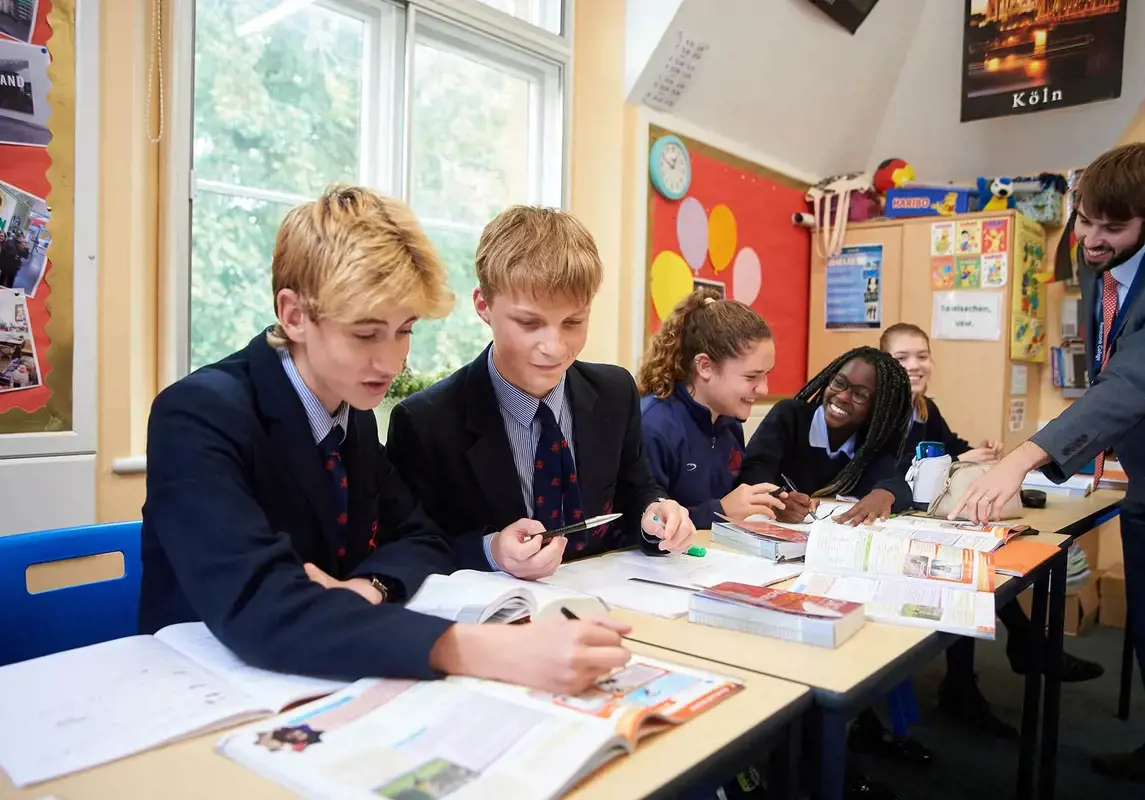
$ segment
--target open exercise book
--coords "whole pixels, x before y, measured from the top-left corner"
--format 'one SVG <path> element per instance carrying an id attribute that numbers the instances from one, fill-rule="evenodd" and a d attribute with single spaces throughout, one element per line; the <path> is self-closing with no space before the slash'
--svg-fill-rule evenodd
<path id="1" fill-rule="evenodd" d="M 451 800 L 506 798 L 537 800 L 559 797 L 610 760 L 633 751 L 639 739 L 690 719 L 742 689 L 736 680 L 639 656 L 586 693 L 575 697 L 559 696 L 494 682 L 460 678 L 434 682 L 363 680 L 323 700 L 227 734 L 218 745 L 223 754 L 306 798 L 418 800 L 450 796 Z"/>
<path id="2" fill-rule="evenodd" d="M 995 636 L 994 570 L 988 554 L 972 549 L 955 547 L 921 539 L 913 528 L 876 525 L 845 526 L 826 519 L 813 524 L 806 554 L 804 571 L 792 591 L 861 603 L 868 619 L 991 639 Z"/>
<path id="3" fill-rule="evenodd" d="M 594 597 L 538 582 L 521 580 L 504 573 L 497 573 L 463 570 L 448 575 L 434 574 L 429 576 L 415 595 L 406 604 L 407 609 L 461 623 L 513 623 L 536 616 L 546 616 L 558 613 L 560 606 L 565 606 L 576 613 L 599 613 L 607 611 L 607 607 Z"/>
<path id="4" fill-rule="evenodd" d="M 197 734 L 276 713 L 295 703 L 320 697 L 345 687 L 346 683 L 273 673 L 247 665 L 216 640 L 201 622 L 168 626 L 152 636 L 129 637 L 0 667 L 0 765 L 16 786 L 24 786 L 78 771 Z"/>

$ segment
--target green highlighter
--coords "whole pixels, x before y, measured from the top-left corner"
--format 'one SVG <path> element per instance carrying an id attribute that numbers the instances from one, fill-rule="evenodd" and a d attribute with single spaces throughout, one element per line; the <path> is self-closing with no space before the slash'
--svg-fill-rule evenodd
<path id="1" fill-rule="evenodd" d="M 697 557 L 702 557 L 706 556 L 706 548 L 699 546 L 692 546 L 686 552 L 685 550 L 685 555 Z"/>

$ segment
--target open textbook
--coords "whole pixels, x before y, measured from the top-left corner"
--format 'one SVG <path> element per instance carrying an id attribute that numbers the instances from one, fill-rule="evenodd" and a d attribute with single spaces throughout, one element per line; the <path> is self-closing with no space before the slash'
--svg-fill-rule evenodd
<path id="1" fill-rule="evenodd" d="M 405 605 L 408 610 L 463 623 L 509 623 L 521 621 L 535 616 L 559 613 L 559 606 L 565 605 L 575 612 L 588 614 L 607 611 L 607 607 L 595 597 L 534 581 L 521 580 L 504 573 L 497 573 L 463 570 L 448 575 L 434 574 L 429 576 L 417 592 Z"/>
<path id="2" fill-rule="evenodd" d="M 637 551 L 612 552 L 600 557 L 563 564 L 554 575 L 543 580 L 546 584 L 600 598 L 605 604 L 665 618 L 677 618 L 688 614 L 691 595 L 707 587 L 726 582 L 735 582 L 758 585 L 769 585 L 798 576 L 803 569 L 802 563 L 776 563 L 757 557 L 709 549 L 704 557 L 695 557 L 683 554 L 649 556 Z"/>
<path id="3" fill-rule="evenodd" d="M 0 765 L 16 786 L 28 785 L 105 763 L 179 739 L 275 713 L 297 702 L 323 696 L 345 687 L 346 683 L 273 673 L 246 665 L 215 639 L 202 623 L 186 623 L 166 627 L 152 636 L 128 637 L 0 667 Z"/>
<path id="4" fill-rule="evenodd" d="M 976 550 L 945 545 L 915 538 L 911 529 L 863 525 L 852 527 L 825 520 L 814 523 L 808 545 L 803 573 L 792 591 L 861 603 L 869 619 L 992 639 L 995 633 L 994 569 L 987 554 Z"/>
<path id="5" fill-rule="evenodd" d="M 926 516 L 904 515 L 893 517 L 870 528 L 905 530 L 914 540 L 975 550 L 986 553 L 993 552 L 1016 537 L 1036 533 L 1029 525 L 1010 525 L 996 524 L 978 525 L 971 522 L 953 521 Z"/>
<path id="6" fill-rule="evenodd" d="M 742 683 L 733 679 L 639 656 L 586 693 L 570 698 L 493 682 L 458 677 L 436 682 L 363 680 L 323 700 L 227 734 L 218 745 L 223 754 L 306 798 L 417 800 L 483 798 L 545 799 L 559 797 L 610 760 L 633 751 L 639 739 L 692 718 L 742 689 Z"/>

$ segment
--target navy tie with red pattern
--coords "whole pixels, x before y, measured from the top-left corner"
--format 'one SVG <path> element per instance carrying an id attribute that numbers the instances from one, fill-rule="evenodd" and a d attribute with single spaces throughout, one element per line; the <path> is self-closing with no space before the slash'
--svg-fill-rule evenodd
<path id="1" fill-rule="evenodd" d="M 345 557 L 348 526 L 348 476 L 340 452 L 343 436 L 342 426 L 335 425 L 320 444 L 324 462 L 324 468 L 330 479 L 332 505 L 335 516 L 334 520 L 338 534 L 338 557 Z"/>
<path id="2" fill-rule="evenodd" d="M 572 454 L 551 409 L 542 401 L 537 410 L 536 419 L 541 425 L 534 466 L 534 518 L 540 521 L 550 530 L 580 521 L 582 517 L 581 495 Z"/>

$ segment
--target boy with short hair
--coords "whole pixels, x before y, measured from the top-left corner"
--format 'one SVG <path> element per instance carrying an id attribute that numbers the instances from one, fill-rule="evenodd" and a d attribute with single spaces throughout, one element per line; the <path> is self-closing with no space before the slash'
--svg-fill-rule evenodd
<path id="1" fill-rule="evenodd" d="M 576 692 L 628 659 L 619 635 L 628 629 L 616 621 L 541 620 L 526 626 L 463 625 L 405 610 L 394 602 L 411 597 L 429 573 L 455 570 L 456 559 L 396 474 L 378 438 L 373 412 L 408 355 L 410 330 L 418 318 L 444 315 L 452 303 L 440 260 L 407 207 L 365 188 L 332 188 L 317 201 L 291 210 L 279 231 L 271 269 L 278 322 L 242 350 L 175 383 L 156 397 L 149 420 L 147 498 L 143 511 L 143 572 L 139 628 L 147 634 L 174 623 L 202 620 L 217 638 L 245 661 L 271 670 L 352 679 L 370 676 L 428 678 L 453 673 L 511 681 L 553 691 Z M 537 531 L 537 522 L 509 524 L 508 533 Z"/>
<path id="2" fill-rule="evenodd" d="M 539 578 L 553 573 L 566 555 L 577 558 L 639 542 L 649 554 L 687 549 L 695 532 L 686 510 L 668 499 L 652 477 L 643 451 L 638 393 L 631 375 L 621 367 L 576 361 L 586 339 L 592 301 L 603 279 L 603 266 L 591 233 L 572 215 L 556 209 L 516 206 L 503 211 L 483 229 L 476 257 L 478 286 L 473 295 L 476 312 L 492 329 L 493 344 L 480 355 L 445 380 L 405 400 L 392 412 L 388 441 L 399 472 L 452 543 L 464 567 L 501 569 L 522 578 Z M 541 537 L 509 532 L 476 536 L 469 532 L 488 522 L 498 527 L 525 515 L 551 529 L 612 512 L 624 514 L 618 522 L 542 543 Z"/>

